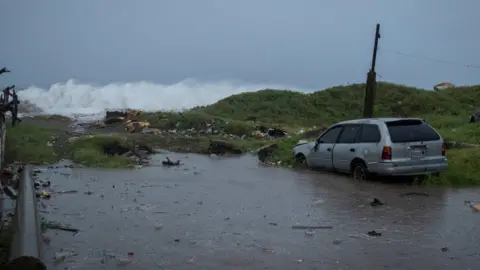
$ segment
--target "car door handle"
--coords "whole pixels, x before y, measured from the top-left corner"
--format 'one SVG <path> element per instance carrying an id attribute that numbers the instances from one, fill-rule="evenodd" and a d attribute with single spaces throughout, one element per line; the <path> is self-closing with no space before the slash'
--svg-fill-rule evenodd
<path id="1" fill-rule="evenodd" d="M 327 148 L 327 152 L 328 150 L 330 153 L 331 149 L 332 148 Z"/>
<path id="2" fill-rule="evenodd" d="M 355 149 L 354 148 L 350 148 L 350 152 L 355 152 Z"/>

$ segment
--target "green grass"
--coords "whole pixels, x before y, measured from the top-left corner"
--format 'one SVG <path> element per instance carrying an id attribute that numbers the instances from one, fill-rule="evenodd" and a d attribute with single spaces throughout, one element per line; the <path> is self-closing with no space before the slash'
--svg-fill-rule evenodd
<path id="1" fill-rule="evenodd" d="M 89 167 L 106 168 L 123 168 L 128 167 L 134 164 L 132 160 L 123 156 L 110 156 L 104 153 L 104 147 L 108 145 L 113 145 L 117 144 L 123 146 L 127 146 L 127 142 L 126 138 L 119 136 L 95 135 L 97 136 L 88 136 L 80 137 L 72 141 L 69 148 L 70 148 L 71 159 L 76 163 Z"/>
<path id="2" fill-rule="evenodd" d="M 449 170 L 437 177 L 430 177 L 425 180 L 425 184 L 430 184 L 454 187 L 461 187 L 476 186 L 480 185 L 480 149 L 472 148 L 464 149 L 452 149 L 447 152 L 447 157 L 449 161 Z"/>
<path id="3" fill-rule="evenodd" d="M 7 163 L 10 163 L 14 161 L 19 161 L 25 163 L 41 164 L 46 163 L 52 163 L 58 160 L 58 158 L 54 147 L 48 145 L 48 143 L 52 142 L 56 135 L 55 131 L 35 126 L 18 124 L 14 127 L 8 127 L 7 132 L 5 150 L 5 158 Z"/>
<path id="4" fill-rule="evenodd" d="M 335 87 L 307 94 L 292 91 L 278 90 L 263 90 L 256 92 L 244 93 L 228 97 L 212 105 L 194 109 L 195 112 L 224 118 L 243 120 L 250 116 L 255 116 L 261 122 L 300 126 L 320 125 L 326 123 L 330 123 L 342 120 L 361 117 L 365 84 L 354 84 L 352 85 Z M 462 87 L 435 92 L 395 84 L 380 82 L 377 86 L 375 116 L 423 116 L 427 115 L 444 116 L 462 116 L 470 114 L 477 104 L 480 97 L 480 86 Z"/>
<path id="5" fill-rule="evenodd" d="M 5 155 L 7 163 L 18 161 L 27 164 L 51 164 L 56 162 L 62 158 L 70 158 L 75 162 L 90 167 L 99 167 L 112 168 L 127 167 L 133 163 L 129 158 L 114 156 L 108 156 L 103 153 L 103 146 L 109 143 L 122 140 L 122 137 L 100 135 L 89 138 L 87 137 L 79 138 L 71 143 L 66 142 L 67 137 L 61 132 L 51 129 L 42 128 L 35 125 L 20 124 L 13 127 L 8 127 L 7 132 Z"/>

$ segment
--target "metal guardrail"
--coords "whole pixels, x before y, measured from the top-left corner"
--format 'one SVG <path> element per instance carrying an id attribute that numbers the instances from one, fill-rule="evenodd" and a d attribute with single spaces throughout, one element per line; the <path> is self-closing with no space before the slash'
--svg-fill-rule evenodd
<path id="1" fill-rule="evenodd" d="M 47 270 L 46 266 L 42 261 L 42 251 L 41 247 L 42 241 L 41 227 L 37 207 L 37 199 L 34 184 L 31 178 L 31 170 L 30 166 L 26 166 L 20 176 L 18 186 L 18 193 L 16 209 L 12 222 L 14 233 L 11 246 L 10 255 L 10 261 L 5 265 L 5 269 L 10 270 Z"/>
<path id="2" fill-rule="evenodd" d="M 3 268 L 7 270 L 46 270 L 46 265 L 42 262 L 41 237 L 42 237 L 40 223 L 38 216 L 36 194 L 33 182 L 30 175 L 31 171 L 30 167 L 26 166 L 21 173 L 16 186 L 17 190 L 14 201 L 15 207 L 15 212 L 9 225 L 13 233 L 10 252 L 10 259 Z M 12 118 L 12 126 L 21 120 L 17 118 L 19 100 L 15 90 L 15 85 L 6 87 L 0 91 L 0 168 L 3 169 L 5 162 L 5 142 L 6 132 L 5 113 L 10 110 Z M 5 67 L 0 69 L 0 74 L 11 72 Z M 2 209 L 6 205 L 2 205 Z M 11 101 L 8 99 L 12 97 Z"/>

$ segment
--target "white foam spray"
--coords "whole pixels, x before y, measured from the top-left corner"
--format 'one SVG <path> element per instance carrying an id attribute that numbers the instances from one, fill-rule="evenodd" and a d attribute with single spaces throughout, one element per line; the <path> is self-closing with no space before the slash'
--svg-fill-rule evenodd
<path id="1" fill-rule="evenodd" d="M 100 118 L 107 109 L 137 109 L 145 111 L 174 110 L 182 110 L 198 106 L 207 105 L 234 94 L 256 91 L 267 88 L 282 89 L 292 89 L 288 87 L 276 85 L 238 84 L 226 81 L 211 83 L 201 83 L 194 80 L 185 80 L 175 84 L 167 85 L 146 82 L 124 83 L 116 83 L 100 86 L 80 83 L 70 80 L 65 83 L 57 83 L 46 89 L 39 88 L 33 86 L 18 92 L 20 101 L 25 101 L 36 107 L 28 114 L 57 114 L 76 118 L 81 117 Z"/>

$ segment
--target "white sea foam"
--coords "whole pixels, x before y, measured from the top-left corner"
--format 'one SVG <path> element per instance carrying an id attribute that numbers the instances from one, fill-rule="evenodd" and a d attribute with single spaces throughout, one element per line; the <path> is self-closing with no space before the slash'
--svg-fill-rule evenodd
<path id="1" fill-rule="evenodd" d="M 234 94 L 256 91 L 267 88 L 286 89 L 292 88 L 276 85 L 240 84 L 226 81 L 211 83 L 201 83 L 194 80 L 186 80 L 170 85 L 157 84 L 148 82 L 116 83 L 100 86 L 80 83 L 70 80 L 65 83 L 57 83 L 46 89 L 39 88 L 33 86 L 18 92 L 20 101 L 26 102 L 27 106 L 22 106 L 22 112 L 30 114 L 56 114 L 73 117 L 98 118 L 108 109 L 137 109 L 147 111 L 170 110 L 181 110 L 214 103 L 219 100 Z"/>

